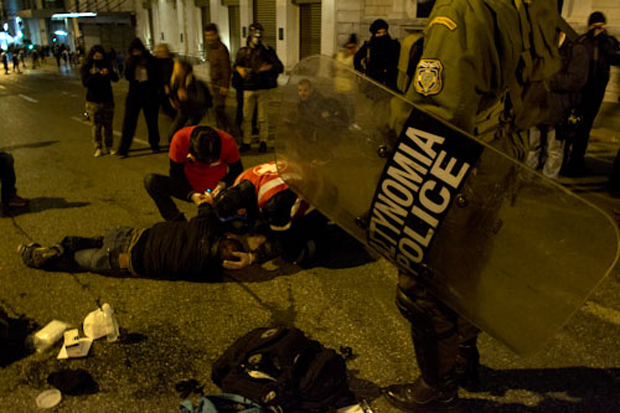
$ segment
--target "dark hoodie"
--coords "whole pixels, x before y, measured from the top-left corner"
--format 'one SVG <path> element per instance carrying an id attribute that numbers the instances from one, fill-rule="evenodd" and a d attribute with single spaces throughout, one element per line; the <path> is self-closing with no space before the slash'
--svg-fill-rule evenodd
<path id="1" fill-rule="evenodd" d="M 140 39 L 136 38 L 130 44 L 128 49 L 129 55 L 126 62 L 125 77 L 129 82 L 129 93 L 135 92 L 139 90 L 155 95 L 159 94 L 163 84 L 163 80 L 160 67 L 157 60 L 144 46 Z M 145 82 L 139 82 L 136 78 L 136 70 L 140 65 L 146 68 L 148 80 Z M 142 51 L 142 56 L 134 56 L 132 53 L 133 49 Z"/>
<path id="2" fill-rule="evenodd" d="M 93 47 L 89 53 L 87 60 L 81 68 L 81 76 L 83 85 L 87 88 L 86 100 L 89 102 L 101 103 L 106 102 L 113 102 L 113 95 L 111 81 L 116 82 L 120 79 L 118 75 L 112 68 L 108 59 L 98 60 L 93 59 L 95 53 L 99 52 L 105 55 L 103 47 L 100 49 Z M 105 68 L 110 72 L 106 75 L 101 74 L 100 70 Z M 95 66 L 99 69 L 98 73 L 91 73 L 91 69 Z"/>

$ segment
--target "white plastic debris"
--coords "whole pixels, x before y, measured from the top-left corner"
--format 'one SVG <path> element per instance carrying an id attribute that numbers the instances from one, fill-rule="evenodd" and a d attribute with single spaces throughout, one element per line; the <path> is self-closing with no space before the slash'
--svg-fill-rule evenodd
<path id="1" fill-rule="evenodd" d="M 104 303 L 100 309 L 95 310 L 88 314 L 84 320 L 83 325 L 84 334 L 92 340 L 96 340 L 104 336 L 107 336 L 108 341 L 112 342 L 117 340 L 119 336 L 119 327 L 112 308 L 108 303 Z"/>

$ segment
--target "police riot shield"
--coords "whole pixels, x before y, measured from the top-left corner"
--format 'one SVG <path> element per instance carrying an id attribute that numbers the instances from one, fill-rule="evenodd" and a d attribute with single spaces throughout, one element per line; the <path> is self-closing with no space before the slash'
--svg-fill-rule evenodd
<path id="1" fill-rule="evenodd" d="M 279 173 L 291 187 L 315 207 L 359 240 L 403 270 L 423 279 L 432 293 L 476 326 L 502 342 L 518 354 L 528 354 L 537 350 L 562 327 L 610 271 L 618 258 L 618 232 L 614 221 L 597 207 L 494 148 L 417 109 L 402 97 L 329 58 L 317 56 L 302 60 L 290 74 L 287 85 L 281 88 L 281 108 L 276 134 L 276 155 Z M 406 113 L 404 126 L 394 122 L 399 113 Z"/>

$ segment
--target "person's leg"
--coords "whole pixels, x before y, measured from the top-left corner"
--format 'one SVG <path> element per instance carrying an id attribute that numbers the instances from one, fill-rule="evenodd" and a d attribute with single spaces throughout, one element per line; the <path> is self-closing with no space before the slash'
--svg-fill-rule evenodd
<path id="1" fill-rule="evenodd" d="M 109 230 L 103 237 L 101 247 L 79 250 L 74 253 L 74 259 L 81 270 L 112 276 L 124 275 L 129 273 L 127 269 L 121 269 L 119 259 L 119 255 L 128 251 L 133 233 L 133 229 L 128 227 L 120 227 Z"/>
<path id="2" fill-rule="evenodd" d="M 256 96 L 256 91 L 244 91 L 243 102 L 243 145 L 251 145 L 252 128 L 251 124 L 252 116 L 256 102 L 257 94 Z"/>
<path id="3" fill-rule="evenodd" d="M 87 111 L 92 124 L 92 137 L 94 146 L 96 150 L 95 156 L 101 156 L 102 142 L 103 116 L 103 106 L 101 103 L 87 102 L 86 105 Z"/>
<path id="4" fill-rule="evenodd" d="M 113 129 L 114 107 L 114 102 L 113 101 L 109 102 L 105 102 L 103 105 L 102 114 L 102 121 L 104 129 L 104 141 L 106 149 L 110 154 L 114 154 L 113 145 Z"/>
<path id="5" fill-rule="evenodd" d="M 244 93 L 243 88 L 240 87 L 236 88 L 236 98 L 237 104 L 236 111 L 235 122 L 237 125 L 237 127 L 241 129 L 243 124 L 243 117 L 244 97 Z"/>
<path id="6" fill-rule="evenodd" d="M 568 165 L 569 171 L 578 172 L 584 169 L 585 165 L 585 156 L 590 137 L 590 133 L 603 100 L 605 89 L 593 91 L 587 95 L 581 105 L 580 112 L 582 116 L 582 121 L 578 129 L 573 142 Z"/>
<path id="7" fill-rule="evenodd" d="M 559 175 L 562 166 L 564 150 L 564 141 L 557 139 L 556 129 L 550 127 L 547 132 L 547 158 L 543 168 L 543 175 L 552 179 L 557 179 Z"/>
<path id="8" fill-rule="evenodd" d="M 529 149 L 528 153 L 526 157 L 526 164 L 534 170 L 538 170 L 537 169 L 539 165 L 541 149 L 541 133 L 540 129 L 536 127 L 529 128 Z"/>
<path id="9" fill-rule="evenodd" d="M 463 365 L 478 358 L 475 346 L 477 329 L 433 296 L 409 274 L 400 273 L 396 300 L 400 311 L 411 324 L 414 347 L 417 362 L 421 375 L 413 384 L 389 386 L 386 390 L 386 399 L 397 407 L 408 409 L 425 408 L 453 408 L 458 398 L 458 383 L 457 370 L 463 372 L 473 369 L 473 366 Z M 462 346 L 464 353 L 460 353 Z"/>
<path id="10" fill-rule="evenodd" d="M 148 139 L 151 149 L 155 152 L 159 151 L 160 138 L 158 121 L 159 105 L 159 101 L 154 98 L 147 98 L 142 104 L 143 109 L 148 130 Z"/>
<path id="11" fill-rule="evenodd" d="M 144 180 L 144 184 L 147 191 L 155 203 L 163 218 L 167 221 L 185 220 L 185 216 L 181 213 L 172 199 L 172 197 L 186 201 L 188 201 L 187 196 L 192 190 L 189 186 L 185 187 L 181 187 L 178 182 L 167 176 L 156 174 L 148 174 Z"/>
<path id="12" fill-rule="evenodd" d="M 14 168 L 14 160 L 11 154 L 4 152 L 0 152 L 0 179 L 2 187 L 1 190 L 1 201 L 4 208 L 8 207 L 10 199 L 16 192 L 15 184 L 16 182 L 16 178 Z"/>
<path id="13" fill-rule="evenodd" d="M 259 131 L 259 152 L 265 152 L 266 148 L 269 130 L 268 119 L 268 107 L 269 103 L 270 91 L 268 90 L 260 90 L 257 97 L 257 106 L 258 110 L 257 119 Z"/>
<path id="14" fill-rule="evenodd" d="M 139 102 L 133 91 L 127 94 L 125 109 L 125 114 L 123 122 L 123 127 L 121 139 L 118 150 L 118 154 L 122 156 L 126 156 L 130 148 L 136 130 L 139 112 L 140 110 Z"/>
<path id="15" fill-rule="evenodd" d="M 179 130 L 183 128 L 186 124 L 188 120 L 187 113 L 183 110 L 177 110 L 173 121 L 169 129 L 168 134 L 168 143 L 171 143 L 174 135 Z"/>

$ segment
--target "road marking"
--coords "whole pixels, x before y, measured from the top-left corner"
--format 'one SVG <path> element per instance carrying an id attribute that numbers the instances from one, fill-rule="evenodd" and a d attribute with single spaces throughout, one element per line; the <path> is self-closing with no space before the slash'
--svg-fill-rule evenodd
<path id="1" fill-rule="evenodd" d="M 30 102 L 32 103 L 36 103 L 40 102 L 38 100 L 22 94 L 19 94 L 18 96 L 25 100 Z"/>
<path id="2" fill-rule="evenodd" d="M 71 117 L 71 119 L 75 121 L 84 125 L 91 126 L 91 123 L 82 119 L 78 117 Z M 143 140 L 139 138 L 134 137 L 134 139 L 133 140 L 146 146 L 150 147 L 150 144 L 146 141 Z M 113 135 L 120 137 L 122 136 L 121 132 L 114 130 L 113 131 Z"/>
<path id="3" fill-rule="evenodd" d="M 591 301 L 588 301 L 583 309 L 585 312 L 595 316 L 603 320 L 616 325 L 620 325 L 620 311 L 603 306 Z"/>

